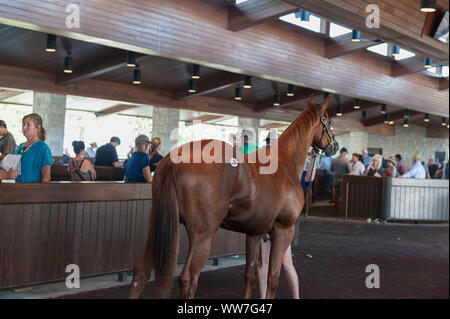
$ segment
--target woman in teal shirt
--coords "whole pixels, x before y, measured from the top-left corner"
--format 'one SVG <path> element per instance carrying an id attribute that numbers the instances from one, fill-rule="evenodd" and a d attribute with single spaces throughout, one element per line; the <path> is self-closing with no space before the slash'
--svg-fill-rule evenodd
<path id="1" fill-rule="evenodd" d="M 25 116 L 22 121 L 22 131 L 27 140 L 26 142 L 19 145 L 14 154 L 21 154 L 21 174 L 17 177 L 16 182 L 29 183 L 49 182 L 51 178 L 52 152 L 45 142 L 46 134 L 42 124 L 42 118 L 37 114 L 33 113 Z"/>

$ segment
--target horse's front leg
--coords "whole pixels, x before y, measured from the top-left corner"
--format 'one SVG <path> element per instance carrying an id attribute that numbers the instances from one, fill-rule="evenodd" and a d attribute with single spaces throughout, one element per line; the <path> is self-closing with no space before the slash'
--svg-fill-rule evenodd
<path id="1" fill-rule="evenodd" d="M 254 236 L 246 235 L 246 261 L 245 284 L 245 292 L 244 297 L 250 300 L 252 291 L 252 287 L 255 282 L 257 278 L 257 261 L 259 254 L 261 240 L 261 236 Z"/>
<path id="2" fill-rule="evenodd" d="M 269 266 L 268 277 L 268 283 L 266 295 L 266 299 L 274 299 L 277 291 L 280 274 L 281 266 L 283 257 L 293 238 L 295 231 L 295 223 L 290 228 L 286 229 L 281 229 L 276 224 L 270 234 L 271 238 L 271 245 Z"/>

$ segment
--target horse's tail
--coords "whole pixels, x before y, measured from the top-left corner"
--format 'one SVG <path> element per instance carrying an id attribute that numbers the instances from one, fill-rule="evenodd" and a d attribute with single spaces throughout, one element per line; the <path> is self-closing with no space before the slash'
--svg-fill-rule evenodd
<path id="1" fill-rule="evenodd" d="M 155 272 L 155 279 L 158 297 L 163 298 L 168 298 L 172 287 L 176 267 L 178 251 L 179 223 L 179 207 L 176 188 L 176 178 L 174 164 L 170 161 L 166 161 L 161 162 L 154 180 L 153 201 L 150 222 L 151 223 L 149 237 L 153 243 L 151 251 L 153 268 Z"/>

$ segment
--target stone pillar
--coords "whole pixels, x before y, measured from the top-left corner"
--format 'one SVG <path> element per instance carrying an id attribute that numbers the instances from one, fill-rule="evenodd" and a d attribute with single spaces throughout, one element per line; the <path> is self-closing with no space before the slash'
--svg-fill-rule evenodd
<path id="1" fill-rule="evenodd" d="M 155 107 L 153 107 L 153 113 L 152 117 L 153 121 L 152 128 L 152 137 L 159 137 L 161 140 L 161 148 L 160 155 L 165 156 L 178 142 L 178 133 L 180 113 L 178 109 Z"/>
<path id="2" fill-rule="evenodd" d="M 54 94 L 38 92 L 33 92 L 33 112 L 38 114 L 42 117 L 44 129 L 46 130 L 47 135 L 46 142 L 50 147 L 53 156 L 62 156 L 63 152 L 66 105 L 66 95 Z"/>
<path id="3" fill-rule="evenodd" d="M 259 140 L 259 135 L 258 137 L 260 124 L 260 119 L 238 117 L 238 131 L 236 135 L 239 142 L 241 138 L 241 134 L 242 130 L 249 130 L 255 134 L 254 136 L 254 140 L 249 142 L 254 142 L 255 144 L 260 145 Z"/>
<path id="4" fill-rule="evenodd" d="M 349 149 L 348 147 L 349 154 L 349 158 L 351 158 L 351 154 L 356 153 L 361 155 L 363 150 L 368 148 L 368 133 L 366 132 L 356 132 L 352 131 L 349 135 Z"/>

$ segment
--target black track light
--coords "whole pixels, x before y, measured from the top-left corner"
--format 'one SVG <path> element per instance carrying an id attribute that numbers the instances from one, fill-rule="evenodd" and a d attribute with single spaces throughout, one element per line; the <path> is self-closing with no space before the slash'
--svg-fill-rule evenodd
<path id="1" fill-rule="evenodd" d="M 200 65 L 194 64 L 193 67 L 191 78 L 194 79 L 200 79 Z"/>
<path id="2" fill-rule="evenodd" d="M 402 116 L 406 119 L 409 118 L 409 110 L 407 109 L 405 110 L 404 111 L 404 116 Z"/>
<path id="3" fill-rule="evenodd" d="M 404 127 L 408 127 L 408 118 L 405 118 L 404 121 L 403 127 L 404 125 Z"/>
<path id="4" fill-rule="evenodd" d="M 389 124 L 389 114 L 385 113 L 387 114 L 384 114 L 384 122 L 385 124 Z"/>
<path id="5" fill-rule="evenodd" d="M 276 106 L 280 106 L 280 98 L 279 94 L 275 94 L 273 100 L 273 105 Z"/>
<path id="6" fill-rule="evenodd" d="M 64 67 L 64 73 L 72 73 L 73 69 L 73 58 L 70 51 L 68 51 L 66 57 L 65 56 Z"/>
<path id="7" fill-rule="evenodd" d="M 355 99 L 354 102 L 354 109 L 360 109 L 360 99 Z"/>
<path id="8" fill-rule="evenodd" d="M 427 68 L 431 68 L 433 65 L 432 59 L 428 57 L 425 57 L 424 60 L 424 67 Z"/>
<path id="9" fill-rule="evenodd" d="M 441 124 L 442 126 L 446 126 L 448 124 L 446 123 L 447 121 L 445 117 L 442 117 L 442 121 Z"/>
<path id="10" fill-rule="evenodd" d="M 392 46 L 392 50 L 391 55 L 394 57 L 399 55 L 400 53 L 400 47 L 397 45 L 393 44 Z"/>
<path id="11" fill-rule="evenodd" d="M 127 67 L 136 67 L 136 53 L 131 51 L 128 51 L 127 54 Z"/>
<path id="12" fill-rule="evenodd" d="M 294 85 L 290 84 L 288 86 L 288 90 L 286 95 L 291 97 L 294 96 Z"/>
<path id="13" fill-rule="evenodd" d="M 336 116 L 341 117 L 343 116 L 343 109 L 341 104 L 339 104 L 337 110 Z"/>
<path id="14" fill-rule="evenodd" d="M 362 111 L 362 119 L 365 120 L 367 119 L 367 111 L 363 110 L 365 111 Z"/>
<path id="15" fill-rule="evenodd" d="M 424 122 L 430 122 L 430 117 L 428 113 L 427 112 L 424 116 Z"/>
<path id="16" fill-rule="evenodd" d="M 354 42 L 360 42 L 361 40 L 361 35 L 360 31 L 356 30 L 353 29 L 352 32 L 352 37 L 351 41 Z"/>
<path id="17" fill-rule="evenodd" d="M 134 70 L 133 71 L 133 84 L 138 85 L 142 84 L 142 76 L 141 71 L 138 64 L 136 64 L 136 66 Z"/>
<path id="18" fill-rule="evenodd" d="M 386 114 L 387 110 L 387 108 L 386 104 L 382 104 L 381 107 L 380 113 L 382 114 Z"/>
<path id="19" fill-rule="evenodd" d="M 238 101 L 241 101 L 242 99 L 242 91 L 241 87 L 236 87 L 235 90 L 235 95 L 234 99 Z"/>
<path id="20" fill-rule="evenodd" d="M 191 93 L 196 93 L 197 91 L 197 81 L 194 79 L 190 79 L 189 82 L 189 87 L 188 92 Z"/>
<path id="21" fill-rule="evenodd" d="M 243 88 L 248 89 L 252 87 L 252 77 L 250 76 L 245 76 Z"/>
<path id="22" fill-rule="evenodd" d="M 428 13 L 428 12 L 432 12 L 436 11 L 436 0 L 421 0 L 420 3 L 420 11 Z"/>
<path id="23" fill-rule="evenodd" d="M 56 50 L 56 35 L 48 34 L 47 35 L 47 39 L 46 50 L 44 51 L 49 52 L 55 52 Z"/>

